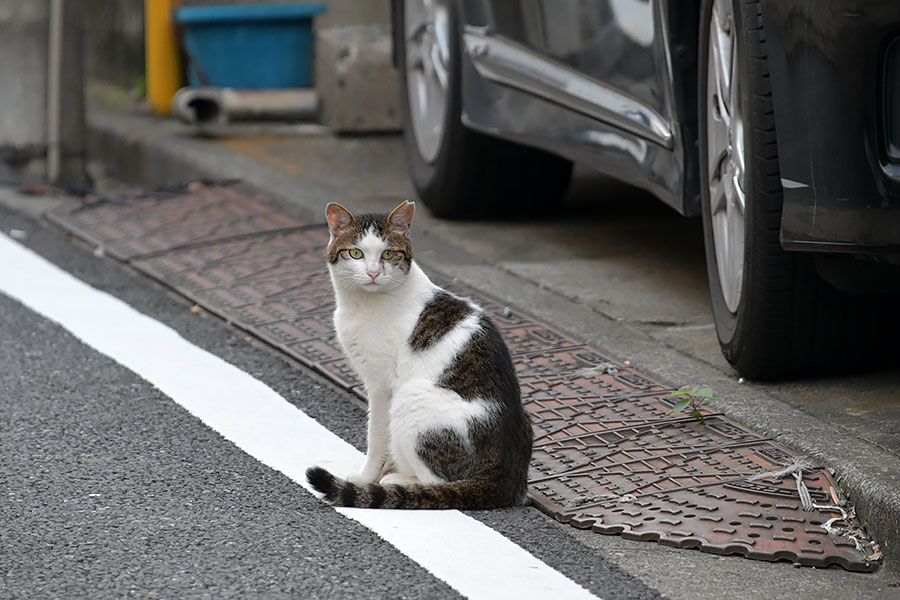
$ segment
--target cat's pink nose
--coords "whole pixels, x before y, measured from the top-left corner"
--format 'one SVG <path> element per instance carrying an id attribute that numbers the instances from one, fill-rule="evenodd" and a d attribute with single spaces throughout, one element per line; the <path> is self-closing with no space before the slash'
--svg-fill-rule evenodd
<path id="1" fill-rule="evenodd" d="M 373 283 L 381 273 L 379 272 L 374 272 L 368 271 L 367 273 Z"/>

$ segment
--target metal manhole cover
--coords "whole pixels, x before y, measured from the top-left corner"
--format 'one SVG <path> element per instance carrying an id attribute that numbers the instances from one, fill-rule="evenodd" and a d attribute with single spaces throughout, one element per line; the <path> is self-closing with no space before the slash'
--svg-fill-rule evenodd
<path id="1" fill-rule="evenodd" d="M 529 491 L 539 508 L 561 521 L 602 533 L 765 560 L 788 560 L 811 566 L 839 565 L 850 570 L 871 571 L 878 567 L 851 538 L 840 536 L 834 527 L 858 528 L 858 521 L 840 522 L 842 508 L 804 511 L 793 476 L 768 479 L 753 476 L 782 470 L 798 461 L 792 453 L 722 415 L 705 412 L 705 422 L 671 413 L 670 389 L 482 293 L 436 273 L 434 280 L 449 291 L 474 298 L 492 315 L 511 349 L 520 380 L 524 402 L 534 421 L 536 439 Z M 113 245 L 144 226 L 143 245 L 122 244 L 119 256 L 140 256 L 132 264 L 228 320 L 258 335 L 363 398 L 361 385 L 338 347 L 332 328 L 333 298 L 323 252 L 329 237 L 324 225 L 308 225 L 296 220 L 264 220 L 246 229 L 202 225 L 204 209 L 218 192 L 205 188 L 179 197 L 181 216 L 197 221 L 195 232 L 207 232 L 182 248 L 158 241 L 184 242 L 185 223 L 173 218 L 166 203 L 149 201 L 84 209 L 86 216 L 57 221 L 87 239 Z M 805 468 L 801 476 L 812 502 L 821 506 L 846 503 L 827 470 Z M 242 199 L 241 188 L 229 188 L 230 215 L 287 214 L 270 200 L 260 204 L 256 195 Z M 102 218 L 89 217 L 93 210 L 102 210 Z M 276 224 L 290 230 L 265 231 Z"/>

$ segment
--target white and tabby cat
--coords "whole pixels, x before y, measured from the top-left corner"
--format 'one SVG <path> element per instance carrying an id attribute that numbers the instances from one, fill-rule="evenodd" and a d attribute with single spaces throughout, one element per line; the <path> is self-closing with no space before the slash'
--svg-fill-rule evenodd
<path id="1" fill-rule="evenodd" d="M 491 508 L 524 503 L 533 436 L 530 420 L 521 404 L 519 387 L 510 355 L 496 328 L 479 306 L 436 287 L 414 261 L 409 235 L 415 204 L 404 201 L 388 215 L 354 215 L 338 203 L 328 204 L 326 215 L 331 236 L 328 248 L 328 262 L 336 297 L 334 321 L 339 341 L 365 385 L 369 404 L 367 457 L 360 471 L 341 480 L 319 466 L 306 471 L 310 484 L 334 504 L 359 507 L 412 508 Z"/>

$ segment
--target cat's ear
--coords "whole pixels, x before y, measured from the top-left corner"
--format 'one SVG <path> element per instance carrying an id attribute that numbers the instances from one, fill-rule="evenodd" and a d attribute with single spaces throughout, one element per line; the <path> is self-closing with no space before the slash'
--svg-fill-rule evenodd
<path id="1" fill-rule="evenodd" d="M 336 237 L 344 231 L 348 227 L 355 222 L 355 218 L 350 211 L 337 202 L 330 202 L 326 208 L 326 218 L 331 236 Z"/>
<path id="2" fill-rule="evenodd" d="M 391 231 L 399 235 L 408 236 L 415 209 L 415 203 L 405 200 L 388 215 L 388 224 Z"/>

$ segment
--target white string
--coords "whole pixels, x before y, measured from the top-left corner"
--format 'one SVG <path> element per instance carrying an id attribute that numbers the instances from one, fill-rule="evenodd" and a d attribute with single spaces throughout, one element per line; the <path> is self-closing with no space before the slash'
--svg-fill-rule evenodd
<path id="1" fill-rule="evenodd" d="M 803 510 L 809 512 L 814 510 L 815 506 L 808 488 L 802 480 L 803 470 L 798 468 L 793 474 L 796 481 L 798 493 L 801 501 L 801 506 Z"/>
<path id="2" fill-rule="evenodd" d="M 879 560 L 882 556 L 879 546 L 867 538 L 864 532 L 858 528 L 852 526 L 853 512 L 851 508 L 850 513 L 842 507 L 835 505 L 819 505 L 814 503 L 807 486 L 803 481 L 803 469 L 812 470 L 811 466 L 800 459 L 796 459 L 780 470 L 758 473 L 746 479 L 748 481 L 755 481 L 767 479 L 778 481 L 789 475 L 793 476 L 796 482 L 798 495 L 800 499 L 801 507 L 804 511 L 825 511 L 841 514 L 826 521 L 820 526 L 830 535 L 851 540 L 859 552 L 866 552 L 865 546 L 870 546 L 870 552 L 863 560 Z M 843 522 L 847 528 L 835 527 L 837 522 Z"/>
<path id="3" fill-rule="evenodd" d="M 801 459 L 797 459 L 792 461 L 781 470 L 758 473 L 745 479 L 748 481 L 756 481 L 766 479 L 778 481 L 789 475 L 793 475 L 796 481 L 798 494 L 801 504 L 802 509 L 808 512 L 814 510 L 814 504 L 809 491 L 802 479 L 803 475 L 803 470 L 810 470 L 812 467 Z"/>

